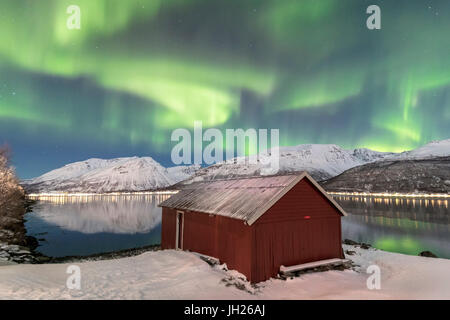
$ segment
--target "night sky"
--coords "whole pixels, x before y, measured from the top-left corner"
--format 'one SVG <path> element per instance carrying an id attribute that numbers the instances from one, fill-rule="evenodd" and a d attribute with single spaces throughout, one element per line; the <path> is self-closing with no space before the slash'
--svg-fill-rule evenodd
<path id="1" fill-rule="evenodd" d="M 13 150 L 13 161 L 21 178 L 29 178 L 68 163 L 94 157 L 151 156 L 166 166 L 170 166 L 171 133 L 174 128 L 192 128 L 195 120 L 202 120 L 205 127 L 226 128 L 279 128 L 281 145 L 294 145 L 304 143 L 334 143 L 346 148 L 365 147 L 381 151 L 401 151 L 414 148 L 430 141 L 450 138 L 450 1 L 404 0 L 376 1 L 350 0 L 35 0 L 1 0 L 0 5 L 0 143 L 7 142 Z M 371 3 L 381 6 L 382 30 L 368 30 L 366 9 Z M 68 30 L 66 7 L 75 3 L 81 7 L 81 30 Z"/>

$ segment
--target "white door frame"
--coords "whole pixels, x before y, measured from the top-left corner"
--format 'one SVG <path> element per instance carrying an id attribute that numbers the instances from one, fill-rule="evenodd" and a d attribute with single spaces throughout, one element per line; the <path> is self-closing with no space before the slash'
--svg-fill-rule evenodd
<path id="1" fill-rule="evenodd" d="M 178 250 L 183 250 L 184 231 L 184 212 L 182 211 L 176 211 L 176 239 L 175 248 Z M 180 233 L 179 235 L 180 230 L 180 226 L 179 225 L 180 222 L 179 219 L 181 213 L 181 218 L 182 222 L 181 229 L 182 236 L 181 241 L 181 247 L 179 247 L 180 241 L 179 242 Z"/>

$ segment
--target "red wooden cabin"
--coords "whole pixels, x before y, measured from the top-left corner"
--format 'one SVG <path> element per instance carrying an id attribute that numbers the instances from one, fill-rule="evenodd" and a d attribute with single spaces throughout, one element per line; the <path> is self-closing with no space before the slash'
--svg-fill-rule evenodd
<path id="1" fill-rule="evenodd" d="M 187 186 L 161 204 L 162 210 L 162 248 L 187 250 L 214 257 L 227 264 L 228 268 L 237 270 L 245 275 L 253 283 L 266 280 L 277 275 L 281 265 L 289 266 L 332 258 L 344 258 L 341 243 L 341 216 L 345 215 L 344 210 L 305 172 L 299 175 L 269 176 L 221 180 L 197 183 Z"/>

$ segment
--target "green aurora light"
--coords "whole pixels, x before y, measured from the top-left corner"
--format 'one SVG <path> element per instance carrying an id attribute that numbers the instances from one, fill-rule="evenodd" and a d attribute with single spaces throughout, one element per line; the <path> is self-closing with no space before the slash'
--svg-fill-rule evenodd
<path id="1" fill-rule="evenodd" d="M 306 143 L 335 143 L 345 147 L 365 147 L 383 151 L 402 151 L 419 146 L 431 140 L 449 138 L 450 118 L 450 38 L 445 30 L 450 30 L 450 3 L 444 0 L 424 1 L 294 0 L 126 0 L 5 0 L 0 3 L 0 141 L 14 141 L 19 164 L 28 159 L 15 144 L 28 141 L 47 150 L 49 155 L 56 152 L 53 146 L 89 144 L 101 156 L 116 153 L 170 154 L 170 131 L 180 127 L 192 128 L 194 120 L 202 120 L 205 127 L 232 128 L 279 128 L 281 141 L 285 146 Z M 365 27 L 366 7 L 377 3 L 382 9 L 382 30 L 371 31 Z M 66 8 L 72 4 L 80 5 L 82 15 L 81 30 L 68 30 Z"/>

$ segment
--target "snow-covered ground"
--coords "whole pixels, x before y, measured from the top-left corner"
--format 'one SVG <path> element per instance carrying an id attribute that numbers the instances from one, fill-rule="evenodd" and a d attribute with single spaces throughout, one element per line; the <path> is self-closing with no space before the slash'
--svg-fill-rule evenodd
<path id="1" fill-rule="evenodd" d="M 356 270 L 333 271 L 305 274 L 293 279 L 284 280 L 274 279 L 259 284 L 255 290 L 247 283 L 243 284 L 250 290 L 242 290 L 233 285 L 227 286 L 223 279 L 231 278 L 236 279 L 238 273 L 234 271 L 225 271 L 218 267 L 212 267 L 192 253 L 169 250 L 144 253 L 138 256 L 119 259 L 77 263 L 81 272 L 81 290 L 67 289 L 66 282 L 70 275 L 65 272 L 71 264 L 21 265 L 0 266 L 0 299 L 450 299 L 450 260 L 401 255 L 372 249 L 366 250 L 351 246 L 343 246 L 357 253 L 348 257 L 361 267 Z M 366 283 L 367 279 L 370 275 L 366 273 L 367 266 L 377 264 L 381 271 L 381 290 L 368 290 Z"/>

